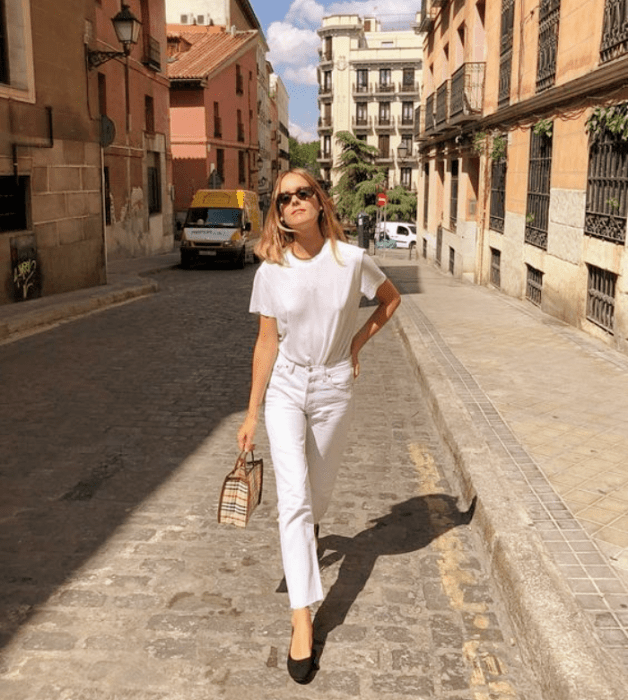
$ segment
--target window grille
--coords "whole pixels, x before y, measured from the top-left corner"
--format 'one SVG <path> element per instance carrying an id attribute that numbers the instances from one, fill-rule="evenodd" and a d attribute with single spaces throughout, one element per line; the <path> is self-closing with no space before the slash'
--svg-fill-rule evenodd
<path id="1" fill-rule="evenodd" d="M 450 227 L 452 231 L 456 231 L 457 221 L 458 197 L 458 188 L 459 178 L 458 173 L 459 165 L 457 160 L 452 160 L 450 166 L 451 170 L 450 193 Z"/>
<path id="2" fill-rule="evenodd" d="M 454 248 L 450 246 L 449 249 L 449 265 L 448 269 L 449 271 L 452 275 L 454 274 L 455 262 L 455 252 Z"/>
<path id="3" fill-rule="evenodd" d="M 626 220 L 628 204 L 628 145 L 606 130 L 591 141 L 589 151 L 589 161 L 584 234 L 594 237 L 622 244 L 626 241 Z M 622 105 L 621 112 L 626 113 L 628 105 Z"/>
<path id="4" fill-rule="evenodd" d="M 508 104 L 510 95 L 511 71 L 513 44 L 514 10 L 514 0 L 502 0 L 501 17 L 500 54 L 498 101 L 499 106 Z"/>
<path id="5" fill-rule="evenodd" d="M 423 218 L 423 225 L 426 229 L 428 224 L 429 202 L 429 164 L 426 163 L 424 166 L 424 195 Z"/>
<path id="6" fill-rule="evenodd" d="M 614 59 L 628 52 L 628 15 L 625 0 L 606 0 L 605 5 L 602 38 L 600 53 L 600 61 L 603 63 Z"/>
<path id="7" fill-rule="evenodd" d="M 224 183 L 225 174 L 224 163 L 225 163 L 224 154 L 224 149 L 217 149 L 216 154 L 216 169 L 218 174 Z"/>
<path id="8" fill-rule="evenodd" d="M 560 0 L 541 0 L 539 18 L 539 41 L 536 90 L 540 91 L 551 87 L 555 81 L 560 9 Z"/>
<path id="9" fill-rule="evenodd" d="M 541 306 L 542 294 L 542 284 L 543 272 L 534 268 L 527 264 L 526 287 L 526 298 L 537 306 Z"/>
<path id="10" fill-rule="evenodd" d="M 437 231 L 437 236 L 435 257 L 435 261 L 437 265 L 441 266 L 442 252 L 442 245 L 443 233 L 442 226 L 438 224 Z"/>
<path id="11" fill-rule="evenodd" d="M 495 287 L 500 288 L 501 282 L 501 274 L 500 270 L 501 258 L 501 253 L 498 249 L 490 248 L 491 256 L 490 281 Z"/>
<path id="12" fill-rule="evenodd" d="M 491 193 L 490 210 L 490 228 L 500 233 L 504 233 L 505 205 L 505 196 L 507 165 L 507 156 L 504 152 L 504 156 L 500 159 L 492 161 Z"/>
<path id="13" fill-rule="evenodd" d="M 154 101 L 152 97 L 153 96 L 145 95 L 145 128 L 146 132 L 151 133 L 155 133 L 155 122 Z"/>
<path id="14" fill-rule="evenodd" d="M 239 183 L 246 183 L 245 162 L 245 155 L 244 151 L 238 151 L 238 177 Z"/>
<path id="15" fill-rule="evenodd" d="M 610 333 L 613 333 L 614 323 L 615 294 L 616 288 L 617 275 L 609 271 L 598 268 L 588 264 L 587 318 L 594 323 Z"/>
<path id="16" fill-rule="evenodd" d="M 160 157 L 159 153 L 149 152 L 148 155 L 147 178 L 148 182 L 148 206 L 149 214 L 156 214 L 162 211 L 161 199 Z"/>
<path id="17" fill-rule="evenodd" d="M 531 131 L 529 172 L 526 217 L 525 242 L 547 251 L 548 223 L 549 217 L 550 187 L 552 148 L 552 137 L 545 134 L 537 134 Z"/>

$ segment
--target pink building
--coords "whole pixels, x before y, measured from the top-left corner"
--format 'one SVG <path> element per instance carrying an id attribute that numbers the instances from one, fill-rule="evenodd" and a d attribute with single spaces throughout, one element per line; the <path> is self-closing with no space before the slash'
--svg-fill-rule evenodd
<path id="1" fill-rule="evenodd" d="M 175 212 L 180 216 L 187 208 L 194 192 L 198 189 L 210 187 L 257 190 L 258 155 L 259 151 L 257 108 L 257 50 L 259 39 L 259 31 L 226 31 L 224 27 L 206 26 L 168 25 L 168 76 L 171 82 L 170 97 L 170 110 L 175 200 Z"/>

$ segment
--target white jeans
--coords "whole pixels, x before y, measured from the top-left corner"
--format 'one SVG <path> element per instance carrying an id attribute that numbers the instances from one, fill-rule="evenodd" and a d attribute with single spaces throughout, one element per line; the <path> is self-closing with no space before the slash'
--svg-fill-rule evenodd
<path id="1" fill-rule="evenodd" d="M 320 521 L 327 509 L 346 442 L 346 438 L 352 414 L 353 398 L 353 367 L 350 359 L 332 366 L 300 366 L 279 355 L 267 388 L 265 407 L 265 419 L 277 485 L 280 538 L 285 577 L 292 609 L 302 608 L 321 600 L 323 596 L 313 526 Z"/>

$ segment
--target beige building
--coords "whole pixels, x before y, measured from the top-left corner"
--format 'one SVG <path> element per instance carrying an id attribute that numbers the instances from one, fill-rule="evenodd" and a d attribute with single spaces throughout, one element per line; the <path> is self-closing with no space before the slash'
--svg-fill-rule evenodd
<path id="1" fill-rule="evenodd" d="M 424 32 L 425 84 L 421 126 L 421 176 L 418 219 L 424 255 L 452 272 L 498 288 L 511 296 L 526 299 L 553 315 L 624 350 L 628 349 L 628 258 L 625 245 L 628 214 L 628 49 L 628 24 L 621 0 L 474 0 L 452 3 L 426 1 L 419 26 Z"/>
<path id="2" fill-rule="evenodd" d="M 277 172 L 281 172 L 289 169 L 289 96 L 283 82 L 279 76 L 273 73 L 270 77 L 270 96 L 272 101 L 276 104 L 277 114 L 277 120 L 274 136 L 276 143 L 277 160 L 276 165 Z"/>
<path id="3" fill-rule="evenodd" d="M 323 180 L 335 185 L 340 176 L 332 169 L 337 165 L 341 149 L 334 137 L 339 131 L 349 131 L 357 137 L 378 148 L 379 152 L 376 162 L 388 169 L 388 187 L 402 185 L 410 190 L 417 190 L 417 162 L 413 149 L 415 111 L 419 104 L 422 61 L 422 42 L 411 26 L 406 30 L 384 31 L 379 19 L 352 15 L 335 15 L 324 18 L 322 26 L 318 31 L 322 42 L 318 69 L 320 116 L 318 130 L 321 140 L 320 163 Z"/>

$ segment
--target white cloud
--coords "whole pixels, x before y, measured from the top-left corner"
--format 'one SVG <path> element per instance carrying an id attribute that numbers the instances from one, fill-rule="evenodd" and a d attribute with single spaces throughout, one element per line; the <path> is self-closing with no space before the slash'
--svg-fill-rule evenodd
<path id="1" fill-rule="evenodd" d="M 305 129 L 298 125 L 290 121 L 289 126 L 289 131 L 291 136 L 297 140 L 302 143 L 307 143 L 318 140 L 318 136 L 313 129 L 309 130 Z"/>
<path id="2" fill-rule="evenodd" d="M 285 18 L 285 22 L 299 26 L 313 26 L 317 27 L 321 25 L 321 22 L 326 13 L 324 6 L 316 2 L 316 0 L 294 0 Z"/>
<path id="3" fill-rule="evenodd" d="M 315 31 L 297 28 L 285 22 L 274 22 L 268 27 L 267 38 L 270 50 L 269 59 L 273 65 L 277 64 L 302 65 L 309 63 L 316 54 L 317 50 L 320 46 L 320 39 Z"/>
<path id="4" fill-rule="evenodd" d="M 297 83 L 307 85 L 317 85 L 318 83 L 316 64 L 307 66 L 294 68 L 289 66 L 283 70 L 282 77 L 286 80 Z"/>
<path id="5" fill-rule="evenodd" d="M 421 0 L 369 0 L 365 1 L 335 2 L 325 7 L 325 17 L 334 14 L 356 14 L 363 16 L 406 15 L 420 10 Z"/>

